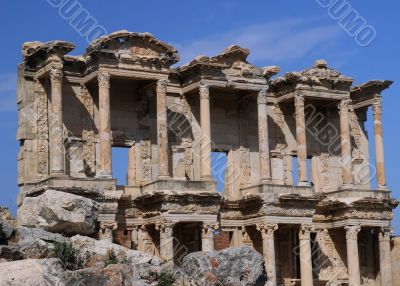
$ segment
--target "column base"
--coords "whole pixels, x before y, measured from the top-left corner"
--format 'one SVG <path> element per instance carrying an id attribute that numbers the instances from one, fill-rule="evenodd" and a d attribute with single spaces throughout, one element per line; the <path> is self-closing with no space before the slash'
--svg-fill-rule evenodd
<path id="1" fill-rule="evenodd" d="M 354 187 L 354 185 L 352 184 L 342 184 L 339 188 L 339 190 L 344 190 L 353 189 Z"/>
<path id="2" fill-rule="evenodd" d="M 301 182 L 297 182 L 299 183 L 296 185 L 301 187 L 302 186 L 307 187 L 311 186 L 310 182 L 303 181 L 299 181 Z"/>
<path id="3" fill-rule="evenodd" d="M 65 171 L 63 170 L 51 170 L 50 173 L 50 175 L 55 176 L 66 176 Z"/>
<path id="4" fill-rule="evenodd" d="M 388 191 L 388 187 L 385 185 L 381 185 L 383 186 L 379 186 L 378 185 L 377 190 Z"/>
<path id="5" fill-rule="evenodd" d="M 112 172 L 102 171 L 100 171 L 98 176 L 99 178 L 103 178 L 112 179 Z"/>
<path id="6" fill-rule="evenodd" d="M 171 176 L 167 175 L 158 175 L 157 178 L 158 180 L 162 180 L 171 179 Z"/>

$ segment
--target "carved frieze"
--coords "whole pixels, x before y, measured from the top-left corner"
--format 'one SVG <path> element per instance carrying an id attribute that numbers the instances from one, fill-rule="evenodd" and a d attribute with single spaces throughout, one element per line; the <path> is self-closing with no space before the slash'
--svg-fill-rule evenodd
<path id="1" fill-rule="evenodd" d="M 94 106 L 93 99 L 85 85 L 81 85 L 81 90 L 79 99 L 82 103 L 83 112 L 82 113 L 82 138 L 84 142 L 83 147 L 83 155 L 85 174 L 89 177 L 94 176 L 96 171 L 95 145 L 96 143 L 94 128 Z"/>
<path id="2" fill-rule="evenodd" d="M 48 144 L 49 136 L 48 111 L 48 98 L 43 84 L 40 80 L 36 79 L 35 84 L 36 103 L 37 125 L 37 168 L 38 176 L 41 177 L 48 175 L 49 165 L 49 142 Z"/>
<path id="3" fill-rule="evenodd" d="M 149 140 L 142 140 L 141 142 L 140 140 L 141 158 L 141 162 L 142 166 L 141 171 L 142 169 L 142 181 L 150 181 L 152 177 L 151 158 L 151 141 Z"/>
<path id="4" fill-rule="evenodd" d="M 250 163 L 250 150 L 247 148 L 242 147 L 239 149 L 240 155 L 240 185 L 241 187 L 249 185 L 250 183 L 251 170 Z"/>

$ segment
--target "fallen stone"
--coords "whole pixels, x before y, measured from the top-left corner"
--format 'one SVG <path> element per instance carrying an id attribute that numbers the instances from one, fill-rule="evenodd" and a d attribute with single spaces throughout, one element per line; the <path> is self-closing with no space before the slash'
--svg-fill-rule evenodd
<path id="1" fill-rule="evenodd" d="M 5 220 L 1 222 L 0 221 L 1 229 L 1 230 L 3 234 L 7 240 L 11 238 L 11 237 L 14 233 L 15 229 L 15 221 L 13 220 Z"/>
<path id="2" fill-rule="evenodd" d="M 25 259 L 30 258 L 38 259 L 43 258 L 54 257 L 54 247 L 53 243 L 56 242 L 62 243 L 66 243 L 70 240 L 60 234 L 51 233 L 39 228 L 31 228 L 20 226 L 17 230 L 17 236 L 16 234 L 18 240 L 17 245 L 21 254 L 22 254 Z"/>
<path id="3" fill-rule="evenodd" d="M 53 190 L 48 190 L 36 197 L 26 197 L 18 211 L 17 219 L 18 225 L 40 228 L 50 232 L 59 233 L 63 233 L 67 235 L 73 235 L 77 234 L 88 235 L 94 233 L 96 227 L 97 215 L 97 203 L 87 198 L 72 194 Z"/>
<path id="4" fill-rule="evenodd" d="M 152 285 L 147 282 L 139 277 L 130 266 L 123 264 L 112 264 L 102 269 L 96 268 L 87 268 L 79 270 L 73 271 L 66 271 L 63 276 L 63 285 L 68 286 L 84 285 L 87 286 L 104 286 L 108 285 L 125 286 L 148 286 Z"/>
<path id="5" fill-rule="evenodd" d="M 12 218 L 8 208 L 0 206 L 0 222 L 6 220 L 11 220 Z"/>
<path id="6" fill-rule="evenodd" d="M 18 246 L 14 245 L 0 245 L 0 259 L 2 259 L 8 261 L 21 260 L 23 257 L 19 250 Z"/>
<path id="7" fill-rule="evenodd" d="M 83 256 L 81 257 L 84 261 L 86 256 L 99 255 L 105 257 L 107 256 L 108 251 L 112 249 L 117 256 L 120 261 L 124 261 L 128 264 L 133 265 L 139 264 L 148 263 L 152 265 L 160 265 L 161 261 L 160 259 L 147 253 L 126 248 L 117 244 L 115 244 L 107 240 L 97 240 L 92 238 L 79 235 L 76 235 L 72 237 L 71 236 L 70 240 L 75 249 L 79 250 L 79 253 Z"/>
<path id="8" fill-rule="evenodd" d="M 21 260 L 9 262 L 4 262 L 0 264 L 0 286 L 18 285 L 43 286 L 64 285 L 62 281 L 61 281 L 64 270 L 59 259 L 28 259 L 26 260 Z"/>
<path id="9" fill-rule="evenodd" d="M 242 247 L 240 248 L 230 248 L 215 252 L 197 252 L 191 253 L 184 257 L 182 265 L 183 271 L 194 281 L 200 285 L 205 286 L 217 285 L 234 286 L 240 285 L 241 286 L 249 285 L 256 286 L 264 286 L 267 280 L 264 268 L 263 257 L 256 251 L 248 247 Z"/>

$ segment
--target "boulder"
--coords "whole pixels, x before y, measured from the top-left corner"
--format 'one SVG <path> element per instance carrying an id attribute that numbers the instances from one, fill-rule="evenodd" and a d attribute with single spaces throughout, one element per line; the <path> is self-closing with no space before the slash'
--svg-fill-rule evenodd
<path id="1" fill-rule="evenodd" d="M 68 286 L 84 285 L 89 286 L 104 286 L 108 285 L 125 286 L 143 286 L 158 285 L 156 284 L 151 284 L 147 281 L 140 278 L 135 272 L 133 268 L 127 265 L 123 264 L 113 264 L 101 269 L 97 268 L 87 268 L 79 270 L 73 271 L 66 271 L 63 276 L 63 285 Z"/>
<path id="2" fill-rule="evenodd" d="M 6 240 L 10 239 L 13 234 L 14 234 L 15 228 L 15 221 L 13 220 L 5 220 L 1 222 L 0 223 L 0 229 L 2 233 Z"/>
<path id="3" fill-rule="evenodd" d="M 209 285 L 229 285 L 242 286 L 249 285 L 256 286 L 260 285 L 264 286 L 267 280 L 264 266 L 263 257 L 256 251 L 248 247 L 242 247 L 240 248 L 230 248 L 215 252 L 197 252 L 191 253 L 184 257 L 182 265 L 183 271 L 194 281 L 200 285 L 208 286 Z"/>
<path id="4" fill-rule="evenodd" d="M 2 260 L 9 261 L 20 260 L 23 258 L 17 246 L 15 245 L 0 245 L 0 261 Z"/>
<path id="5" fill-rule="evenodd" d="M 31 259 L 8 262 L 2 262 L 0 268 L 0 286 L 19 285 L 41 286 L 46 285 L 60 285 L 58 286 L 64 285 L 61 280 L 64 270 L 59 259 Z"/>
<path id="6" fill-rule="evenodd" d="M 17 233 L 16 235 L 18 240 L 17 245 L 19 247 L 19 251 L 23 256 L 25 258 L 37 258 L 35 259 L 53 257 L 54 255 L 53 248 L 54 250 L 53 242 L 66 243 L 70 240 L 60 234 L 51 233 L 39 228 L 30 228 L 21 226 L 17 228 Z"/>
<path id="7" fill-rule="evenodd" d="M 79 250 L 79 253 L 83 256 L 80 258 L 90 257 L 94 255 L 97 255 L 105 257 L 107 256 L 109 250 L 113 250 L 113 251 L 117 256 L 120 261 L 124 260 L 127 264 L 134 265 L 147 263 L 153 265 L 160 265 L 161 261 L 160 259 L 147 253 L 126 248 L 117 244 L 115 244 L 107 240 L 97 240 L 92 238 L 79 235 L 76 235 L 72 237 L 71 236 L 70 240 L 75 249 Z"/>
<path id="8" fill-rule="evenodd" d="M 23 202 L 18 211 L 17 219 L 18 225 L 40 228 L 50 232 L 59 233 L 63 233 L 67 235 L 73 235 L 77 234 L 88 235 L 94 233 L 97 219 L 97 203 L 90 199 L 76 195 L 59 191 L 52 190 L 48 190 L 36 197 L 26 197 Z"/>

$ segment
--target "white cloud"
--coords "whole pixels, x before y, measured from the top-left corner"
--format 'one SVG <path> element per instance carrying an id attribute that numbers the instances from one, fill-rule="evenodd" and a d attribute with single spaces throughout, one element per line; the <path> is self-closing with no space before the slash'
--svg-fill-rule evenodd
<path id="1" fill-rule="evenodd" d="M 0 112 L 16 111 L 17 107 L 16 106 L 16 86 L 17 76 L 16 72 L 14 73 L 6 73 L 0 74 Z"/>
<path id="2" fill-rule="evenodd" d="M 211 56 L 218 54 L 226 47 L 230 45 L 235 44 L 248 48 L 251 53 L 249 57 L 251 61 L 262 61 L 266 64 L 273 64 L 277 61 L 298 59 L 302 57 L 313 49 L 319 46 L 324 47 L 328 46 L 335 42 L 340 35 L 340 28 L 336 25 L 317 26 L 313 20 L 295 19 L 287 19 L 287 20 L 251 25 L 221 34 L 216 34 L 206 38 L 196 40 L 173 44 L 179 50 L 181 57 L 180 64 L 188 62 L 196 56 L 201 54 Z"/>

